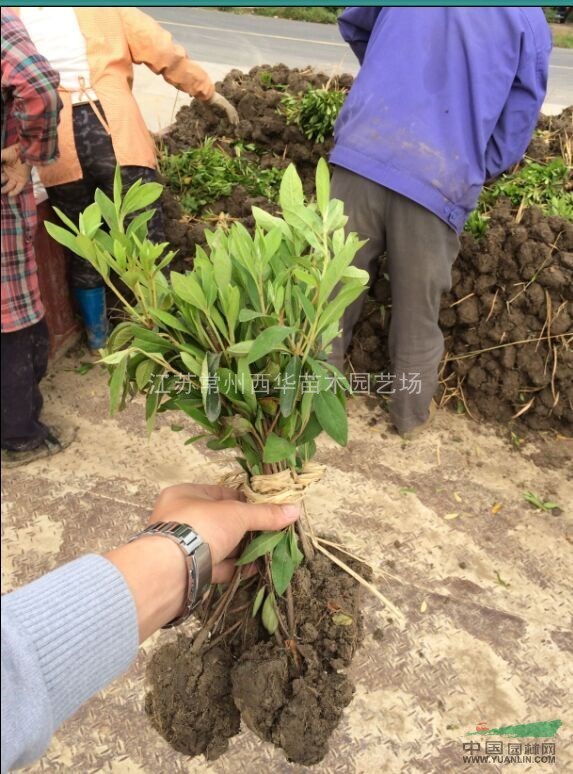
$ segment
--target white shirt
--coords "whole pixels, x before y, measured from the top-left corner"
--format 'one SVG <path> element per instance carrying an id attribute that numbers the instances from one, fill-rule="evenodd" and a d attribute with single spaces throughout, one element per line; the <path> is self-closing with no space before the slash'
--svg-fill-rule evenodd
<path id="1" fill-rule="evenodd" d="M 90 84 L 90 73 L 85 39 L 80 29 L 76 14 L 72 7 L 21 7 L 19 11 L 21 20 L 25 26 L 32 41 L 37 49 L 60 75 L 60 86 L 66 90 L 74 92 L 80 92 L 80 76 L 85 80 L 86 89 Z"/>

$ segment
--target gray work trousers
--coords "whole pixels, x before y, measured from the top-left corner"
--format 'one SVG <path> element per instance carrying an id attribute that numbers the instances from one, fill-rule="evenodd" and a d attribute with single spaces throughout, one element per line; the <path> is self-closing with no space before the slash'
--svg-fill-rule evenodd
<path id="1" fill-rule="evenodd" d="M 347 232 L 355 232 L 368 241 L 355 258 L 354 265 L 369 272 L 372 283 L 375 279 L 380 257 L 386 252 L 388 273 L 391 287 L 392 309 L 389 336 L 389 349 L 392 378 L 390 408 L 390 419 L 401 434 L 427 421 L 430 403 L 438 385 L 438 366 L 443 353 L 444 341 L 438 322 L 442 294 L 450 289 L 452 265 L 458 253 L 459 241 L 456 232 L 430 211 L 408 198 L 341 167 L 335 167 L 332 179 L 332 196 L 343 201 L 345 212 L 348 217 Z M 363 296 L 346 310 L 343 320 L 343 335 L 333 342 L 332 362 L 340 368 L 352 338 L 353 329 L 359 318 L 364 301 Z"/>

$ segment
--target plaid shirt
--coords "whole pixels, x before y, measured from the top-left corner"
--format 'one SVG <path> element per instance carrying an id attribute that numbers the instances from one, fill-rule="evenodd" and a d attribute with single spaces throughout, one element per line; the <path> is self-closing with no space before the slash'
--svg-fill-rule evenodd
<path id="1" fill-rule="evenodd" d="M 3 8 L 1 14 L 2 148 L 19 143 L 21 160 L 31 165 L 42 165 L 57 160 L 57 122 L 61 104 L 56 91 L 59 81 L 59 76 L 33 46 L 23 25 L 13 13 Z M 43 318 L 44 310 L 40 296 L 33 241 L 36 225 L 36 208 L 31 181 L 17 197 L 1 195 L 1 329 L 3 333 L 16 331 L 31 326 Z"/>

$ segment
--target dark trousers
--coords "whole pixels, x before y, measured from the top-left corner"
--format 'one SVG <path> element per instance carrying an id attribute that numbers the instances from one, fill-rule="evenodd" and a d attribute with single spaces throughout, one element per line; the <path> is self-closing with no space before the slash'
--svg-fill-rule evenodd
<path id="1" fill-rule="evenodd" d="M 39 420 L 43 404 L 43 399 L 38 385 L 46 372 L 48 360 L 49 344 L 48 330 L 45 319 L 31 326 L 14 332 L 1 333 L 1 445 L 2 449 L 17 451 L 33 449 L 40 445 L 47 436 L 47 429 Z"/>
<path id="2" fill-rule="evenodd" d="M 350 171 L 337 167 L 332 176 L 332 197 L 343 200 L 345 212 L 349 219 L 346 228 L 347 232 L 356 232 L 368 241 L 357 255 L 353 265 L 368 271 L 373 283 L 381 255 L 386 254 L 392 301 L 389 346 L 392 373 L 390 411 L 391 420 L 400 432 L 407 432 L 427 420 L 430 403 L 438 384 L 438 366 L 443 353 L 443 337 L 438 323 L 441 297 L 451 287 L 451 269 L 459 249 L 458 236 L 448 225 L 431 212 L 410 199 Z M 334 342 L 333 362 L 340 367 L 351 340 L 354 326 L 359 318 L 364 301 L 363 296 L 347 309 L 343 321 L 343 336 Z"/>
<path id="3" fill-rule="evenodd" d="M 94 201 L 95 192 L 98 187 L 109 196 L 113 196 L 113 181 L 117 163 L 111 139 L 90 104 L 73 106 L 73 123 L 75 147 L 82 170 L 83 179 L 69 183 L 49 187 L 47 191 L 50 204 L 58 208 L 77 225 L 81 213 Z M 69 257 L 70 281 L 73 288 L 90 288 L 102 286 L 103 282 L 99 273 L 85 260 L 71 252 L 66 250 Z M 121 171 L 124 192 L 140 178 L 145 182 L 157 182 L 157 170 L 139 166 L 122 166 Z M 155 242 L 166 242 L 161 205 L 157 202 L 155 214 L 148 225 L 150 239 Z M 99 108 L 103 115 L 102 107 L 97 103 Z"/>

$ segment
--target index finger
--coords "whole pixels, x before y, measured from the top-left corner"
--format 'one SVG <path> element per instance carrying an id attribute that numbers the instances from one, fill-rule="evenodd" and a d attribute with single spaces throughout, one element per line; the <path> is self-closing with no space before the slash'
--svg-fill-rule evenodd
<path id="1" fill-rule="evenodd" d="M 228 500 L 243 501 L 244 497 L 242 493 L 239 489 L 217 485 L 209 485 L 185 483 L 172 487 L 172 497 L 193 498 L 199 498 L 213 501 Z"/>

